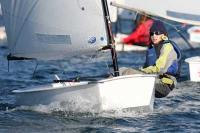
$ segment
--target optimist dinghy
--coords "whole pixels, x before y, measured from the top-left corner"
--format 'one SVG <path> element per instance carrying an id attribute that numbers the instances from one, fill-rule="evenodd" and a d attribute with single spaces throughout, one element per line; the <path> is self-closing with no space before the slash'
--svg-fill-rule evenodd
<path id="1" fill-rule="evenodd" d="M 109 49 L 111 52 L 114 77 L 92 82 L 94 81 L 84 81 L 70 82 L 59 80 L 55 83 L 47 85 L 30 88 L 13 90 L 13 92 L 16 97 L 16 105 L 26 105 L 30 106 L 35 105 L 48 105 L 54 102 L 64 103 L 76 103 L 81 106 L 85 104 L 92 105 L 87 107 L 100 111 L 124 109 L 132 109 L 153 110 L 154 98 L 154 91 L 155 75 L 138 75 L 120 76 L 119 73 L 117 59 L 117 55 L 110 26 L 110 21 L 107 4 L 106 0 L 87 0 L 83 1 L 63 0 L 56 1 L 54 0 L 48 0 L 48 4 L 43 0 L 26 0 L 1 0 L 3 12 L 5 18 L 6 30 L 8 34 L 8 44 L 10 52 L 8 59 L 13 60 L 27 59 L 48 60 L 55 60 L 96 53 L 97 50 Z"/>
<path id="2" fill-rule="evenodd" d="M 16 104 L 19 105 L 33 106 L 34 105 L 48 105 L 55 102 L 62 103 L 73 103 L 74 106 L 81 105 L 81 106 L 85 105 L 89 105 L 89 107 L 97 112 L 124 109 L 130 109 L 146 111 L 152 111 L 154 103 L 154 88 L 155 76 L 151 75 L 130 75 L 126 76 L 120 76 L 108 79 L 98 81 L 94 82 L 94 81 L 71 82 L 53 83 L 49 85 L 34 88 L 30 88 L 26 90 L 22 89 L 12 91 L 17 95 L 17 100 Z M 141 80 L 144 84 L 141 84 Z"/>

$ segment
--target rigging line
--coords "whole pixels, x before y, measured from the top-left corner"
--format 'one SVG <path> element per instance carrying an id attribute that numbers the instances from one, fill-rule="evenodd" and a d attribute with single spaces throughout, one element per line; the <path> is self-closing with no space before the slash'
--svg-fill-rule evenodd
<path id="1" fill-rule="evenodd" d="M 93 60 L 97 59 L 98 55 L 99 55 L 100 51 L 96 51 L 96 54 L 92 55 L 89 60 Z M 106 65 L 107 70 L 108 68 L 109 74 L 113 75 L 113 73 L 111 71 L 107 61 L 104 61 L 104 62 Z"/>
<path id="2" fill-rule="evenodd" d="M 81 10 L 85 10 L 84 6 L 81 6 L 81 4 L 80 0 L 76 0 L 78 6 Z M 84 0 L 82 0 L 82 1 L 83 1 Z"/>
<path id="3" fill-rule="evenodd" d="M 60 69 L 61 67 L 62 70 L 62 72 L 65 76 L 67 72 L 68 71 L 67 66 L 62 65 L 62 63 L 60 63 L 64 61 L 57 61 L 60 62 L 58 64 Z"/>
<path id="4" fill-rule="evenodd" d="M 96 51 L 93 55 L 92 54 L 88 60 L 89 61 L 96 61 L 99 53 L 99 51 Z"/>
<path id="5" fill-rule="evenodd" d="M 114 75 L 111 70 L 109 66 L 108 61 L 104 61 L 105 65 L 106 63 L 106 67 L 108 70 L 110 75 L 111 74 L 113 77 Z"/>
<path id="6" fill-rule="evenodd" d="M 39 0 L 37 0 L 33 5 L 27 15 L 24 21 L 24 22 L 21 27 L 17 37 L 16 38 L 16 39 L 13 49 L 15 49 L 20 36 L 21 36 L 22 31 L 27 21 L 30 16 L 30 14 L 31 14 L 33 10 L 36 6 L 38 4 Z"/>
<path id="7" fill-rule="evenodd" d="M 180 32 L 182 30 L 176 29 L 177 32 L 188 45 L 190 48 L 190 49 L 194 49 L 194 48 L 184 35 Z"/>
<path id="8" fill-rule="evenodd" d="M 37 71 L 38 65 L 39 64 L 36 60 L 36 65 L 33 72 L 32 77 L 33 79 L 35 77 L 36 69 Z"/>
<path id="9" fill-rule="evenodd" d="M 97 4 L 98 9 L 101 9 L 101 4 L 98 3 L 100 3 L 99 0 L 95 0 L 96 6 Z"/>
<path id="10" fill-rule="evenodd" d="M 160 20 L 161 21 L 166 24 L 172 27 L 178 34 L 186 43 L 190 48 L 190 49 L 194 49 L 190 42 L 188 41 L 186 37 L 182 34 L 180 29 L 179 29 L 174 25 L 164 21 Z"/>
<path id="11" fill-rule="evenodd" d="M 8 72 L 10 72 L 10 64 L 9 60 L 7 60 L 8 62 Z"/>

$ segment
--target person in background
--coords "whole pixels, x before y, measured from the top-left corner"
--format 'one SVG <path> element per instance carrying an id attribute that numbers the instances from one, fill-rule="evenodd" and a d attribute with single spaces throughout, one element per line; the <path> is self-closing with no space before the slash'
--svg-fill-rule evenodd
<path id="1" fill-rule="evenodd" d="M 128 36 L 119 40 L 117 43 L 118 44 L 123 44 L 136 45 L 147 46 L 151 43 L 150 38 L 149 32 L 151 25 L 152 27 L 153 21 L 150 17 L 145 14 L 140 16 L 139 17 L 139 18 L 137 22 L 136 23 L 136 29 Z"/>
<path id="2" fill-rule="evenodd" d="M 140 68 L 140 71 L 130 68 L 121 68 L 120 71 L 120 75 L 138 74 L 138 73 L 143 74 L 156 74 L 159 76 L 156 78 L 155 89 L 155 97 L 160 98 L 167 96 L 176 86 L 177 80 L 176 82 L 176 77 L 179 75 L 181 52 L 177 45 L 168 39 L 168 35 L 166 29 L 164 25 L 161 21 L 157 20 L 156 19 L 150 29 L 150 33 L 151 43 L 147 51 L 146 56 L 146 60 L 145 64 L 143 68 Z"/>

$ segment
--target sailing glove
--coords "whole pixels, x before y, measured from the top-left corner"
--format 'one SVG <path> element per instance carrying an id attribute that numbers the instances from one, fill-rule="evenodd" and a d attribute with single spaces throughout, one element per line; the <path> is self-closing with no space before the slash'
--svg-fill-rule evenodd
<path id="1" fill-rule="evenodd" d="M 157 71 L 157 67 L 155 66 L 150 66 L 145 68 L 139 69 L 145 73 L 150 74 L 158 72 Z"/>

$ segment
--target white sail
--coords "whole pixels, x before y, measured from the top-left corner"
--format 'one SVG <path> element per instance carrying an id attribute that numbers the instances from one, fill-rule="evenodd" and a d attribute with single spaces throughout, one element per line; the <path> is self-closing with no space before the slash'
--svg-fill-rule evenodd
<path id="1" fill-rule="evenodd" d="M 112 22 L 116 22 L 117 20 L 117 8 L 111 5 L 111 1 L 113 0 L 107 0 L 109 12 L 110 17 L 111 21 Z M 117 0 L 115 0 L 115 1 L 116 1 Z"/>
<path id="2" fill-rule="evenodd" d="M 200 11 L 199 9 L 200 1 L 196 0 L 169 0 L 165 1 L 161 0 L 122 0 L 120 1 L 113 1 L 112 3 L 113 5 L 131 10 L 149 13 L 149 14 L 162 17 L 168 19 L 173 20 L 179 22 L 191 24 L 196 25 L 200 25 Z"/>
<path id="3" fill-rule="evenodd" d="M 50 59 L 61 59 L 66 57 L 75 56 L 88 53 L 93 52 L 103 45 L 107 45 L 107 35 L 101 1 L 99 0 L 85 0 L 81 1 L 71 0 L 58 0 L 60 1 L 52 0 L 45 1 L 43 0 L 1 0 L 2 7 L 3 13 L 5 19 L 6 29 L 8 36 L 8 41 L 10 52 L 12 56 L 32 58 L 52 60 Z"/>

